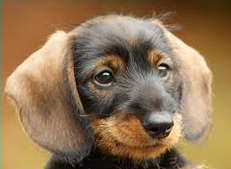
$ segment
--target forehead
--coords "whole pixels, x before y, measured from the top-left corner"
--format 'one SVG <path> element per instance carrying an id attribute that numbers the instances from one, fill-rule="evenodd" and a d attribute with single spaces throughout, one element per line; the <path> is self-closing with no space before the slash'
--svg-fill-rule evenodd
<path id="1" fill-rule="evenodd" d="M 165 36 L 164 29 L 157 20 L 151 19 L 138 19 L 133 17 L 125 16 L 113 15 L 111 16 L 99 17 L 85 23 L 76 28 L 73 32 L 76 32 L 74 47 L 74 53 L 81 61 L 84 56 L 88 61 L 96 59 L 99 59 L 104 56 L 110 55 L 114 55 L 122 57 L 128 59 L 131 57 L 135 58 L 144 57 L 152 50 L 155 50 L 166 55 L 166 56 L 171 55 L 171 49 L 168 44 L 167 38 Z"/>

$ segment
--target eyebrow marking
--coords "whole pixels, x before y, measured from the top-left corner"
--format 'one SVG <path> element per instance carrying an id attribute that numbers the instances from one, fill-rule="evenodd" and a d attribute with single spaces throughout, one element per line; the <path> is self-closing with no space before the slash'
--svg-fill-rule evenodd
<path id="1" fill-rule="evenodd" d="M 124 60 L 119 56 L 115 55 L 108 55 L 104 57 L 103 58 L 103 59 L 98 60 L 95 65 L 96 65 L 95 67 L 96 69 L 102 67 L 107 66 L 111 68 L 115 71 L 118 72 L 116 71 L 120 71 L 124 68 L 125 64 Z"/>
<path id="2" fill-rule="evenodd" d="M 156 50 L 151 50 L 148 54 L 147 60 L 149 61 L 151 65 L 156 65 L 158 61 L 162 58 L 162 56 L 160 52 Z"/>

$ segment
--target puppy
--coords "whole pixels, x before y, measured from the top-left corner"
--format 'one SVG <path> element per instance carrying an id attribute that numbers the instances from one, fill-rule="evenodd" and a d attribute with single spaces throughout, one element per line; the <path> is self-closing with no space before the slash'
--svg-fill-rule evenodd
<path id="1" fill-rule="evenodd" d="M 191 163 L 180 155 L 174 147 L 181 137 L 191 141 L 199 140 L 207 133 L 211 122 L 211 105 L 210 100 L 212 75 L 203 58 L 198 52 L 184 43 L 165 28 L 165 26 L 156 18 L 144 19 L 120 15 L 109 15 L 97 17 L 84 23 L 69 32 L 59 31 L 52 35 L 43 47 L 33 54 L 18 67 L 7 80 L 6 89 L 6 94 L 16 105 L 23 127 L 33 141 L 53 153 L 46 167 L 48 169 L 136 169 L 150 169 L 201 168 Z"/>

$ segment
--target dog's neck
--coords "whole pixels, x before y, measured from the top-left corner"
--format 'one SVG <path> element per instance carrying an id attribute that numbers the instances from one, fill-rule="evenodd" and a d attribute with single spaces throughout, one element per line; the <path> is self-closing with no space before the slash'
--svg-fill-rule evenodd
<path id="1" fill-rule="evenodd" d="M 122 158 L 105 155 L 96 150 L 95 150 L 87 157 L 80 162 L 78 162 L 74 164 L 67 160 L 66 161 L 62 160 L 61 161 L 59 157 L 53 155 L 48 164 L 46 169 L 100 169 L 152 169 L 169 169 L 182 168 L 186 166 L 191 165 L 187 160 L 180 156 L 178 152 L 176 150 L 172 150 L 168 151 L 162 155 L 154 159 L 145 160 L 138 163 L 134 163 L 134 161 L 129 159 Z"/>

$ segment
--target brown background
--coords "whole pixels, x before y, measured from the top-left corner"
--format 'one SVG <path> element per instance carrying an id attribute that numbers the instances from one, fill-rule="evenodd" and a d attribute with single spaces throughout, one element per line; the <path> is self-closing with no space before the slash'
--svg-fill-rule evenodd
<path id="1" fill-rule="evenodd" d="M 214 1 L 206 2 L 165 1 L 161 2 L 157 1 L 153 2 L 149 1 L 144 2 L 140 1 L 130 1 L 126 2 L 122 1 L 88 1 L 84 2 L 78 1 L 48 1 L 50 2 L 40 1 L 35 2 L 23 1 L 20 2 L 12 1 L 1 2 L 2 9 L 1 14 L 1 114 L 1 169 L 39 169 L 44 167 L 49 155 L 45 151 L 38 148 L 26 135 L 23 131 L 13 108 L 7 103 L 3 93 L 6 78 L 26 57 L 37 49 L 45 42 L 48 35 L 59 29 L 67 29 L 74 24 L 82 22 L 94 16 L 111 12 L 118 11 L 126 13 L 132 13 L 141 16 L 151 15 L 154 11 L 158 12 L 175 11 L 178 13 L 169 21 L 172 23 L 178 23 L 182 25 L 183 29 L 174 33 L 187 43 L 198 49 L 205 57 L 214 74 L 214 80 L 213 87 L 214 91 L 213 104 L 213 118 L 214 120 L 212 133 L 205 145 L 196 146 L 185 143 L 181 143 L 179 147 L 186 156 L 196 162 L 201 162 L 213 168 L 222 169 L 230 169 L 231 163 L 231 83 L 231 69 L 230 65 L 231 57 L 231 3 Z"/>

